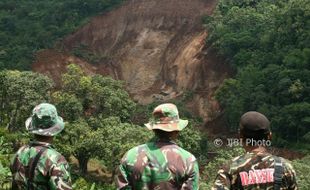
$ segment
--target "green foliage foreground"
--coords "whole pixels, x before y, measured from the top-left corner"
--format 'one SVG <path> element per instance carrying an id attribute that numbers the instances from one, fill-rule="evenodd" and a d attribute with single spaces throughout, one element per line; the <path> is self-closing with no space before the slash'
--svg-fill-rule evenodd
<path id="1" fill-rule="evenodd" d="M 1 109 L 0 142 L 0 186 L 9 188 L 10 182 L 9 160 L 17 149 L 31 138 L 24 130 L 24 120 L 29 116 L 34 105 L 44 101 L 50 101 L 55 104 L 66 122 L 66 126 L 64 132 L 56 138 L 55 143 L 57 149 L 68 158 L 74 156 L 78 161 L 79 168 L 76 168 L 76 164 L 72 165 L 72 174 L 75 189 L 87 189 L 102 190 L 115 189 L 113 183 L 113 176 L 123 154 L 132 147 L 145 142 L 154 136 L 144 126 L 132 124 L 131 118 L 135 118 L 130 114 L 135 113 L 135 103 L 129 98 L 128 93 L 124 90 L 121 82 L 101 76 L 87 76 L 77 65 L 69 65 L 67 73 L 63 75 L 63 88 L 56 91 L 52 88 L 53 84 L 48 78 L 39 74 L 28 72 L 6 71 L 0 72 L 1 85 L 0 94 L 5 95 L 1 97 L 6 109 Z M 205 137 L 195 127 L 197 119 L 192 118 L 180 102 L 174 102 L 178 105 L 181 116 L 190 118 L 190 125 L 180 133 L 178 144 L 196 155 L 201 167 L 201 178 L 200 189 L 209 189 L 212 185 L 217 170 L 224 162 L 242 152 L 240 148 L 230 150 L 207 147 L 208 143 Z M 309 156 L 293 162 L 296 168 L 300 189 L 308 189 L 310 184 L 308 177 L 308 168 Z M 90 160 L 97 160 L 97 164 L 103 168 L 105 173 L 108 177 L 100 176 L 95 177 L 90 174 L 87 165 Z M 19 110 L 18 114 L 14 115 L 16 123 L 12 128 L 5 124 L 11 120 L 12 113 L 15 113 L 16 105 L 22 101 L 24 108 Z M 156 104 L 140 108 L 139 113 L 142 118 L 147 118 Z M 214 152 L 215 156 L 211 161 L 207 154 L 208 151 Z M 35 90 L 40 87 L 46 90 Z"/>
<path id="2" fill-rule="evenodd" d="M 66 127 L 62 133 L 56 137 L 54 144 L 59 151 L 69 160 L 73 157 L 78 160 L 78 163 L 72 163 L 72 172 L 75 189 L 116 189 L 112 184 L 115 172 L 121 158 L 127 150 L 139 144 L 145 143 L 153 137 L 153 133 L 149 131 L 140 123 L 137 125 L 132 123 L 133 113 L 135 113 L 136 105 L 130 98 L 127 92 L 124 90 L 122 82 L 98 75 L 88 76 L 77 66 L 73 64 L 68 66 L 67 71 L 62 77 L 62 88 L 58 89 L 53 89 L 53 84 L 49 78 L 40 74 L 30 72 L 8 71 L 0 71 L 0 98 L 2 106 L 0 108 L 1 117 L 0 134 L 0 184 L 10 185 L 9 160 L 17 149 L 24 144 L 26 144 L 31 136 L 24 130 L 24 121 L 29 117 L 34 106 L 42 102 L 52 102 L 57 108 L 59 113 L 64 119 Z M 190 124 L 180 135 L 178 143 L 182 146 L 196 154 L 201 163 L 206 157 L 206 145 L 206 140 L 195 127 L 196 123 L 194 119 L 190 117 L 189 113 L 183 113 L 185 109 L 178 105 L 182 116 L 189 116 Z M 95 160 L 98 165 L 108 177 L 102 176 L 93 177 L 89 172 L 88 164 L 90 160 Z M 142 107 L 141 117 L 147 118 L 156 104 L 151 107 Z"/>

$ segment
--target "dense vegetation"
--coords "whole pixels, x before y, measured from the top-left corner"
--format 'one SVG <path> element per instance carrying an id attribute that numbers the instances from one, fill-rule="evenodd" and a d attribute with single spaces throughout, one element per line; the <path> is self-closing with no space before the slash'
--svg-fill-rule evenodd
<path id="1" fill-rule="evenodd" d="M 5 69 L 10 69 L 29 70 L 33 59 L 34 53 L 41 49 L 49 48 L 53 47 L 56 42 L 66 35 L 72 32 L 88 20 L 87 18 L 111 9 L 113 7 L 120 4 L 124 0 L 89 0 L 85 1 L 81 0 L 72 0 L 68 1 L 58 0 L 44 0 L 40 1 L 32 0 L 23 1 L 13 0 L 0 0 L 0 70 Z"/>
<path id="2" fill-rule="evenodd" d="M 236 1 L 226 0 L 221 0 L 215 13 L 212 17 L 206 17 L 205 21 L 210 33 L 208 40 L 208 44 L 226 58 L 228 63 L 234 66 L 238 74 L 232 79 L 227 79 L 217 92 L 217 97 L 224 107 L 226 116 L 232 131 L 237 129 L 238 125 L 238 121 L 242 113 L 249 110 L 257 110 L 265 114 L 271 119 L 274 135 L 274 142 L 279 146 L 292 146 L 292 142 L 302 144 L 301 148 L 309 150 L 310 134 L 310 52 L 310 2 L 307 0 L 282 0 L 276 1 L 258 0 L 240 0 Z"/>
<path id="3" fill-rule="evenodd" d="M 132 124 L 136 114 L 141 118 L 148 118 L 152 110 L 158 103 L 147 106 L 137 106 L 130 98 L 128 94 L 124 89 L 121 81 L 116 81 L 110 78 L 99 75 L 88 76 L 77 66 L 72 64 L 68 66 L 67 71 L 62 77 L 62 87 L 59 89 L 53 89 L 53 82 L 47 77 L 43 75 L 26 71 L 22 72 L 18 71 L 1 71 L 0 76 L 1 86 L 0 91 L 1 99 L 0 143 L 1 147 L 0 156 L 0 185 L 4 183 L 6 186 L 10 182 L 9 161 L 15 151 L 22 145 L 27 143 L 33 137 L 25 131 L 24 124 L 25 118 L 29 117 L 34 106 L 42 102 L 52 102 L 57 108 L 59 113 L 67 123 L 64 132 L 57 136 L 54 143 L 59 151 L 69 160 L 72 165 L 72 174 L 74 181 L 74 185 L 76 189 L 90 189 L 92 185 L 96 189 L 102 189 L 113 188 L 113 180 L 116 169 L 122 156 L 128 150 L 136 145 L 144 143 L 154 137 L 153 133 L 141 125 L 148 120 L 140 121 L 139 124 Z M 198 122 L 185 110 L 179 102 L 174 102 L 179 105 L 181 114 L 191 120 L 190 124 L 181 134 L 178 143 L 183 147 L 192 151 L 198 158 L 201 163 L 206 159 L 206 140 L 204 136 L 194 129 L 194 125 Z M 98 169 L 88 168 L 90 161 Z M 97 178 L 90 177 L 95 175 Z"/>

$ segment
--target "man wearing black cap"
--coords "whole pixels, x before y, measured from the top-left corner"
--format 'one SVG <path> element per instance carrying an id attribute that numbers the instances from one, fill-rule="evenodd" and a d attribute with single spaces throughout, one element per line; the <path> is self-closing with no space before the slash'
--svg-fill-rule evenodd
<path id="1" fill-rule="evenodd" d="M 257 112 L 251 111 L 242 115 L 240 122 L 240 136 L 242 144 L 247 153 L 241 156 L 236 157 L 230 161 L 219 170 L 212 189 L 228 190 L 231 189 L 280 189 L 284 190 L 289 189 L 297 189 L 296 178 L 295 179 L 296 174 L 289 162 L 283 158 L 275 156 L 267 152 L 266 147 L 271 145 L 271 141 L 270 121 L 262 114 Z"/>

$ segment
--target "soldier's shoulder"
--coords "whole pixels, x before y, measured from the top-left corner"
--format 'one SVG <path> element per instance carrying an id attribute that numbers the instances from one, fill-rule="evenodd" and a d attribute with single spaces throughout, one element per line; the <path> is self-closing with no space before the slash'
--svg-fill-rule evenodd
<path id="1" fill-rule="evenodd" d="M 142 144 L 137 146 L 136 146 L 130 149 L 125 153 L 124 157 L 132 157 L 139 154 L 139 152 L 144 151 L 146 148 L 145 149 L 146 145 L 147 144 Z"/>
<path id="2" fill-rule="evenodd" d="M 29 150 L 30 148 L 30 146 L 28 145 L 24 145 L 20 147 L 16 153 L 16 154 L 20 154 Z"/>
<path id="3" fill-rule="evenodd" d="M 122 164 L 127 164 L 125 165 L 130 164 L 128 165 L 133 164 L 137 161 L 137 159 L 138 157 L 143 155 L 140 153 L 143 151 L 145 151 L 145 146 L 146 148 L 145 144 L 141 144 L 141 145 L 136 146 L 127 151 L 122 158 L 121 161 Z"/>
<path id="4" fill-rule="evenodd" d="M 182 147 L 177 146 L 175 147 L 178 152 L 183 158 L 187 159 L 191 159 L 193 161 L 197 160 L 196 159 L 196 157 L 190 152 L 182 148 Z"/>
<path id="5" fill-rule="evenodd" d="M 283 164 L 283 165 L 285 169 L 290 171 L 294 171 L 293 167 L 291 163 L 292 162 L 282 157 L 274 156 L 274 158 L 278 157 Z"/>
<path id="6" fill-rule="evenodd" d="M 137 152 L 142 151 L 146 149 L 145 146 L 146 148 L 146 144 L 142 144 L 137 146 L 136 146 L 128 150 L 129 153 L 139 153 Z"/>
<path id="7" fill-rule="evenodd" d="M 222 169 L 223 169 L 228 172 L 230 173 L 234 173 L 236 171 L 248 161 L 248 159 L 250 159 L 252 155 L 247 153 L 240 155 L 228 160 L 222 165 Z"/>
<path id="8" fill-rule="evenodd" d="M 16 153 L 14 155 L 11 160 L 11 163 L 12 165 L 14 161 L 15 163 L 15 159 L 21 160 L 24 156 L 25 155 L 26 155 L 29 150 L 29 146 L 27 145 L 23 145 L 25 146 L 20 147 Z"/>
<path id="9" fill-rule="evenodd" d="M 292 162 L 290 161 L 289 160 L 279 156 L 276 157 L 280 158 L 281 162 L 286 164 L 286 163 L 290 164 Z"/>
<path id="10" fill-rule="evenodd" d="M 239 155 L 227 161 L 227 164 L 230 164 L 232 166 L 237 166 L 243 163 L 248 159 L 249 159 L 249 156 L 251 155 L 245 154 L 241 154 L 243 155 Z"/>
<path id="11" fill-rule="evenodd" d="M 53 148 L 47 148 L 42 155 L 42 159 L 43 158 L 50 160 L 50 162 L 55 163 L 67 163 L 67 162 L 64 156 L 56 150 Z"/>

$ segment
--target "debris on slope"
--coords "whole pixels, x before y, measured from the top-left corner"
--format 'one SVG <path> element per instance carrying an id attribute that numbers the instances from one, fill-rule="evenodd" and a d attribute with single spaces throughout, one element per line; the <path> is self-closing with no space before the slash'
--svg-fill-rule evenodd
<path id="1" fill-rule="evenodd" d="M 211 120 L 217 116 L 220 111 L 218 104 L 214 99 L 214 92 L 224 79 L 231 75 L 231 69 L 210 50 L 205 50 L 205 40 L 207 33 L 202 25 L 202 16 L 211 14 L 216 4 L 216 0 L 129 0 L 122 6 L 105 14 L 95 17 L 87 24 L 74 33 L 66 37 L 58 46 L 64 52 L 60 53 L 53 50 L 47 50 L 38 53 L 36 61 L 33 66 L 33 70 L 47 74 L 58 81 L 61 73 L 65 72 L 65 66 L 71 62 L 78 64 L 88 73 L 97 73 L 111 76 L 116 79 L 124 80 L 128 91 L 136 101 L 142 104 L 147 104 L 156 100 L 168 101 L 179 96 L 188 91 L 193 92 L 194 96 L 187 105 L 207 121 Z"/>

